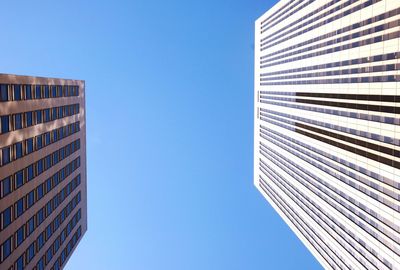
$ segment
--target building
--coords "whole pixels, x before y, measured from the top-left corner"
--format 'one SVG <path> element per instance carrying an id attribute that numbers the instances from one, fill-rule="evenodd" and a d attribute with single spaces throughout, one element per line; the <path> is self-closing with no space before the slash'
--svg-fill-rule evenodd
<path id="1" fill-rule="evenodd" d="M 386 0 L 309 0 L 281 0 L 255 22 L 254 161 L 254 183 L 256 187 L 324 267 L 328 269 L 400 269 L 400 41 L 400 1 Z"/>
<path id="2" fill-rule="evenodd" d="M 81 239 L 87 228 L 86 176 L 85 81 L 8 75 L 0 75 L 0 269 L 8 270 L 33 269 L 62 269 Z"/>

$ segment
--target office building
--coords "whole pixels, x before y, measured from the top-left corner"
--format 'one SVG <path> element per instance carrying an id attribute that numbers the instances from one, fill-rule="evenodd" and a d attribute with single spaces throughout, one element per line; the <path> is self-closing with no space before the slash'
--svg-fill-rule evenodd
<path id="1" fill-rule="evenodd" d="M 0 74 L 0 269 L 9 270 L 32 269 L 36 270 L 49 269 L 62 269 L 78 244 L 87 228 L 86 177 L 85 104 L 85 81 L 9 75 Z"/>
<path id="2" fill-rule="evenodd" d="M 257 188 L 322 265 L 325 269 L 400 269 L 400 41 L 400 0 L 293 0 L 281 0 L 255 22 L 254 161 L 254 183 Z"/>

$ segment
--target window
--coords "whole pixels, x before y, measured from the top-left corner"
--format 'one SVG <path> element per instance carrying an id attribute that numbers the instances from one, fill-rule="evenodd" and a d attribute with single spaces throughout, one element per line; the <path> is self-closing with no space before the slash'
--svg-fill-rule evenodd
<path id="1" fill-rule="evenodd" d="M 15 144 L 15 159 L 18 159 L 22 157 L 23 153 L 22 142 L 19 142 Z"/>
<path id="2" fill-rule="evenodd" d="M 36 99 L 40 99 L 42 98 L 41 87 L 40 85 L 36 85 L 35 90 L 35 97 Z"/>
<path id="3" fill-rule="evenodd" d="M 27 262 L 30 262 L 32 260 L 35 255 L 35 242 L 34 242 L 28 247 L 27 252 Z"/>
<path id="4" fill-rule="evenodd" d="M 44 109 L 44 122 L 47 122 L 51 121 L 50 116 L 50 109 Z"/>
<path id="5" fill-rule="evenodd" d="M 43 146 L 43 140 L 41 135 L 38 135 L 36 138 L 36 146 L 37 150 L 41 149 Z"/>
<path id="6" fill-rule="evenodd" d="M 33 152 L 34 150 L 33 142 L 33 138 L 28 138 L 26 141 L 26 154 L 29 154 Z"/>
<path id="7" fill-rule="evenodd" d="M 2 180 L 1 185 L 2 194 L 0 195 L 3 197 L 11 193 L 11 176 L 9 176 Z"/>
<path id="8" fill-rule="evenodd" d="M 33 205 L 35 201 L 34 190 L 30 192 L 29 192 L 26 198 L 27 198 L 27 209 L 28 209 Z"/>
<path id="9" fill-rule="evenodd" d="M 46 205 L 46 212 L 47 216 L 51 214 L 52 212 L 52 208 L 51 201 L 49 201 Z"/>
<path id="10" fill-rule="evenodd" d="M 14 176 L 15 184 L 15 189 L 18 189 L 20 187 L 24 184 L 23 171 L 22 169 L 21 171 L 16 172 Z"/>
<path id="11" fill-rule="evenodd" d="M 46 146 L 50 144 L 51 143 L 51 139 L 50 132 L 48 132 L 44 134 L 45 140 L 45 144 Z"/>
<path id="12" fill-rule="evenodd" d="M 35 110 L 36 124 L 38 124 L 42 123 L 43 119 L 42 118 L 42 112 L 41 110 L 37 110 L 36 112 Z"/>
<path id="13" fill-rule="evenodd" d="M 18 247 L 24 240 L 24 227 L 26 226 L 22 226 L 17 230 L 16 235 L 16 246 Z"/>
<path id="14" fill-rule="evenodd" d="M 36 266 L 37 266 L 37 270 L 44 270 L 44 263 L 43 256 L 38 262 Z"/>
<path id="15" fill-rule="evenodd" d="M 47 226 L 46 229 L 46 239 L 48 240 L 52 235 L 52 233 L 51 224 Z"/>
<path id="16" fill-rule="evenodd" d="M 40 159 L 37 163 L 37 175 L 41 174 L 43 171 L 43 159 Z"/>
<path id="17" fill-rule="evenodd" d="M 28 100 L 32 99 L 32 90 L 31 85 L 25 85 L 25 99 Z"/>
<path id="18" fill-rule="evenodd" d="M 22 198 L 16 202 L 15 205 L 15 218 L 17 218 L 23 214 L 24 212 L 24 198 Z"/>
<path id="19" fill-rule="evenodd" d="M 51 86 L 51 97 L 53 98 L 57 97 L 57 87 L 55 86 Z"/>
<path id="20" fill-rule="evenodd" d="M 3 116 L 1 116 L 1 133 L 5 133 L 9 132 L 9 116 L 7 115 Z"/>
<path id="21" fill-rule="evenodd" d="M 47 250 L 46 255 L 46 260 L 48 264 L 51 260 L 53 255 L 52 251 L 52 247 L 51 247 Z"/>
<path id="22" fill-rule="evenodd" d="M 34 217 L 32 217 L 27 223 L 27 236 L 29 236 L 34 230 L 35 226 L 34 221 Z"/>
<path id="23" fill-rule="evenodd" d="M 21 100 L 21 89 L 20 85 L 14 85 L 14 90 L 13 88 L 14 96 L 14 100 L 18 101 Z"/>
<path id="24" fill-rule="evenodd" d="M 44 239 L 44 232 L 43 232 L 38 236 L 37 241 L 37 247 L 39 251 L 43 246 L 45 242 Z"/>
<path id="25" fill-rule="evenodd" d="M 52 117 L 53 121 L 55 119 L 57 119 L 57 113 L 58 109 L 59 108 L 55 107 L 53 108 L 52 109 Z"/>
<path id="26" fill-rule="evenodd" d="M 14 126 L 17 131 L 17 129 L 21 129 L 23 128 L 22 123 L 22 114 L 20 113 L 16 114 L 14 116 Z"/>
<path id="27" fill-rule="evenodd" d="M 31 165 L 27 167 L 27 181 L 29 181 L 33 179 L 34 177 L 34 172 L 33 165 Z"/>
<path id="28" fill-rule="evenodd" d="M 8 85 L 2 84 L 0 86 L 0 101 L 7 101 L 9 100 L 8 93 Z"/>
<path id="29" fill-rule="evenodd" d="M 26 122 L 26 126 L 28 127 L 33 125 L 33 112 L 26 112 L 25 115 Z"/>
<path id="30" fill-rule="evenodd" d="M 9 207 L 3 211 L 2 221 L 3 229 L 7 227 L 11 222 L 12 211 L 11 206 Z"/>
<path id="31" fill-rule="evenodd" d="M 7 239 L 2 245 L 2 254 L 3 254 L 2 258 L 3 260 L 7 258 L 11 253 L 12 245 L 11 247 L 12 241 L 11 237 Z"/>
<path id="32" fill-rule="evenodd" d="M 6 165 L 6 164 L 10 163 L 11 159 L 11 149 L 10 147 L 6 147 L 2 149 L 2 165 Z"/>
<path id="33" fill-rule="evenodd" d="M 17 260 L 15 263 L 15 270 L 24 270 L 24 257 L 22 254 Z"/>
<path id="34" fill-rule="evenodd" d="M 44 195 L 44 191 L 43 184 L 37 187 L 37 200 L 40 200 Z"/>
<path id="35" fill-rule="evenodd" d="M 44 216 L 44 208 L 41 208 L 37 213 L 37 225 L 39 225 L 43 222 L 45 217 Z"/>
<path id="36" fill-rule="evenodd" d="M 50 92 L 49 87 L 50 86 L 46 85 L 44 87 L 44 98 L 49 98 L 50 96 Z"/>

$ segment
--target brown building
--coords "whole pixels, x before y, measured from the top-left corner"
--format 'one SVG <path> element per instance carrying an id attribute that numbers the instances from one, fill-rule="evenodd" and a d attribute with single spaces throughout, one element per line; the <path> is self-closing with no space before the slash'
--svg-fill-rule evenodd
<path id="1" fill-rule="evenodd" d="M 0 74 L 0 270 L 37 269 L 62 269 L 87 229 L 86 168 L 85 90 L 85 81 L 8 75 Z"/>

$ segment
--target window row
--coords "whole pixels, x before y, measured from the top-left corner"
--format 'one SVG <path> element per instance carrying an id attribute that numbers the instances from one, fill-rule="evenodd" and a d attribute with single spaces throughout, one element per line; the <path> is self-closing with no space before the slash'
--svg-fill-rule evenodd
<path id="1" fill-rule="evenodd" d="M 69 194 L 61 200 L 60 196 L 61 192 L 56 195 L 50 200 L 48 201 L 46 205 L 36 212 L 31 218 L 3 243 L 0 248 L 1 254 L 0 262 L 2 262 L 18 247 L 34 232 L 36 228 L 40 226 L 47 217 L 57 209 L 73 190 L 77 188 L 80 183 L 80 177 L 77 177 L 70 181 L 70 183 L 62 190 L 69 190 Z M 38 237 L 40 249 L 44 244 L 44 243 L 50 239 L 54 232 L 58 230 L 60 226 L 65 219 L 72 211 L 79 203 L 81 199 L 80 191 L 55 218 Z"/>
<path id="2" fill-rule="evenodd" d="M 305 59 L 312 58 L 320 56 L 334 53 L 342 51 L 349 50 L 353 48 L 357 48 L 365 46 L 390 40 L 400 38 L 400 33 L 398 30 L 397 32 L 393 32 L 385 34 L 381 34 L 374 37 L 369 38 L 362 40 L 334 47 L 317 51 L 299 56 L 297 56 L 262 65 L 259 67 L 262 68 L 288 63 Z M 277 59 L 281 59 L 280 57 Z"/>
<path id="3" fill-rule="evenodd" d="M 1 126 L 0 135 L 8 132 L 25 128 L 43 123 L 45 123 L 66 117 L 74 115 L 79 114 L 79 104 L 72 104 L 63 106 L 44 109 L 39 110 L 13 114 L 0 116 L 0 128 Z"/>
<path id="4" fill-rule="evenodd" d="M 3 194 L 7 191 L 9 195 L 12 185 L 12 179 L 18 185 L 17 189 L 18 188 L 27 182 L 31 181 L 33 178 L 42 173 L 44 168 L 46 168 L 48 162 L 51 162 L 51 157 L 53 157 L 54 153 L 59 153 L 54 156 L 57 156 L 57 161 L 61 160 L 65 158 L 74 152 L 79 149 L 79 140 L 77 140 L 42 159 L 32 164 L 26 168 L 14 174 L 14 178 L 11 178 L 11 176 L 7 177 L 1 181 L 1 185 Z M 12 214 L 12 210 L 13 206 L 11 206 L 5 210 L 1 213 L 0 218 L 1 230 L 3 230 L 11 224 L 15 219 Z M 52 167 L 55 163 L 49 165 Z"/>
<path id="5" fill-rule="evenodd" d="M 0 154 L 0 165 L 3 166 L 11 162 L 49 145 L 65 138 L 80 131 L 80 121 L 61 127 L 39 135 L 34 137 L 32 137 L 8 146 L 1 149 Z"/>
<path id="6" fill-rule="evenodd" d="M 16 202 L 12 205 L 3 211 L 4 217 L 8 220 L 12 218 L 12 216 L 7 216 L 13 212 L 13 219 L 14 221 L 22 215 L 26 211 L 43 198 L 43 197 L 57 186 L 76 170 L 80 167 L 80 157 L 79 157 L 73 161 L 59 171 L 51 177 L 21 198 Z M 61 197 L 64 197 L 64 191 L 61 191 Z M 68 189 L 66 192 L 69 193 Z"/>
<path id="7" fill-rule="evenodd" d="M 55 221 L 53 221 L 39 236 L 26 250 L 17 260 L 14 264 L 15 270 L 21 270 L 25 269 L 26 265 L 30 263 L 33 259 L 36 254 L 38 254 L 45 244 L 49 239 L 45 237 L 48 230 L 51 230 L 51 225 L 55 226 Z M 53 243 L 49 249 L 53 248 L 55 254 L 65 241 L 71 233 L 74 228 L 81 218 L 81 209 L 79 209 L 61 233 Z M 60 226 L 70 214 L 77 205 L 77 197 L 66 206 L 58 217 L 60 220 Z M 45 256 L 43 256 L 38 262 L 36 266 L 39 267 L 36 269 L 44 269 L 45 264 Z M 51 251 L 47 250 L 46 255 Z M 55 229 L 52 233 L 56 233 Z"/>
<path id="8" fill-rule="evenodd" d="M 69 241 L 67 245 L 61 253 L 61 255 L 59 256 L 51 269 L 52 270 L 58 270 L 62 269 L 63 264 L 67 261 L 66 260 L 70 254 L 80 238 L 82 234 L 82 230 L 80 225 L 77 230 L 74 234 L 70 241 Z M 34 270 L 44 270 L 44 267 L 40 267 L 38 262 L 38 264 L 36 268 L 35 266 Z"/>
<path id="9" fill-rule="evenodd" d="M 45 85 L 7 84 L 0 84 L 0 101 L 11 101 L 30 100 L 34 99 L 55 98 L 64 97 L 79 96 L 79 86 L 69 85 Z"/>

